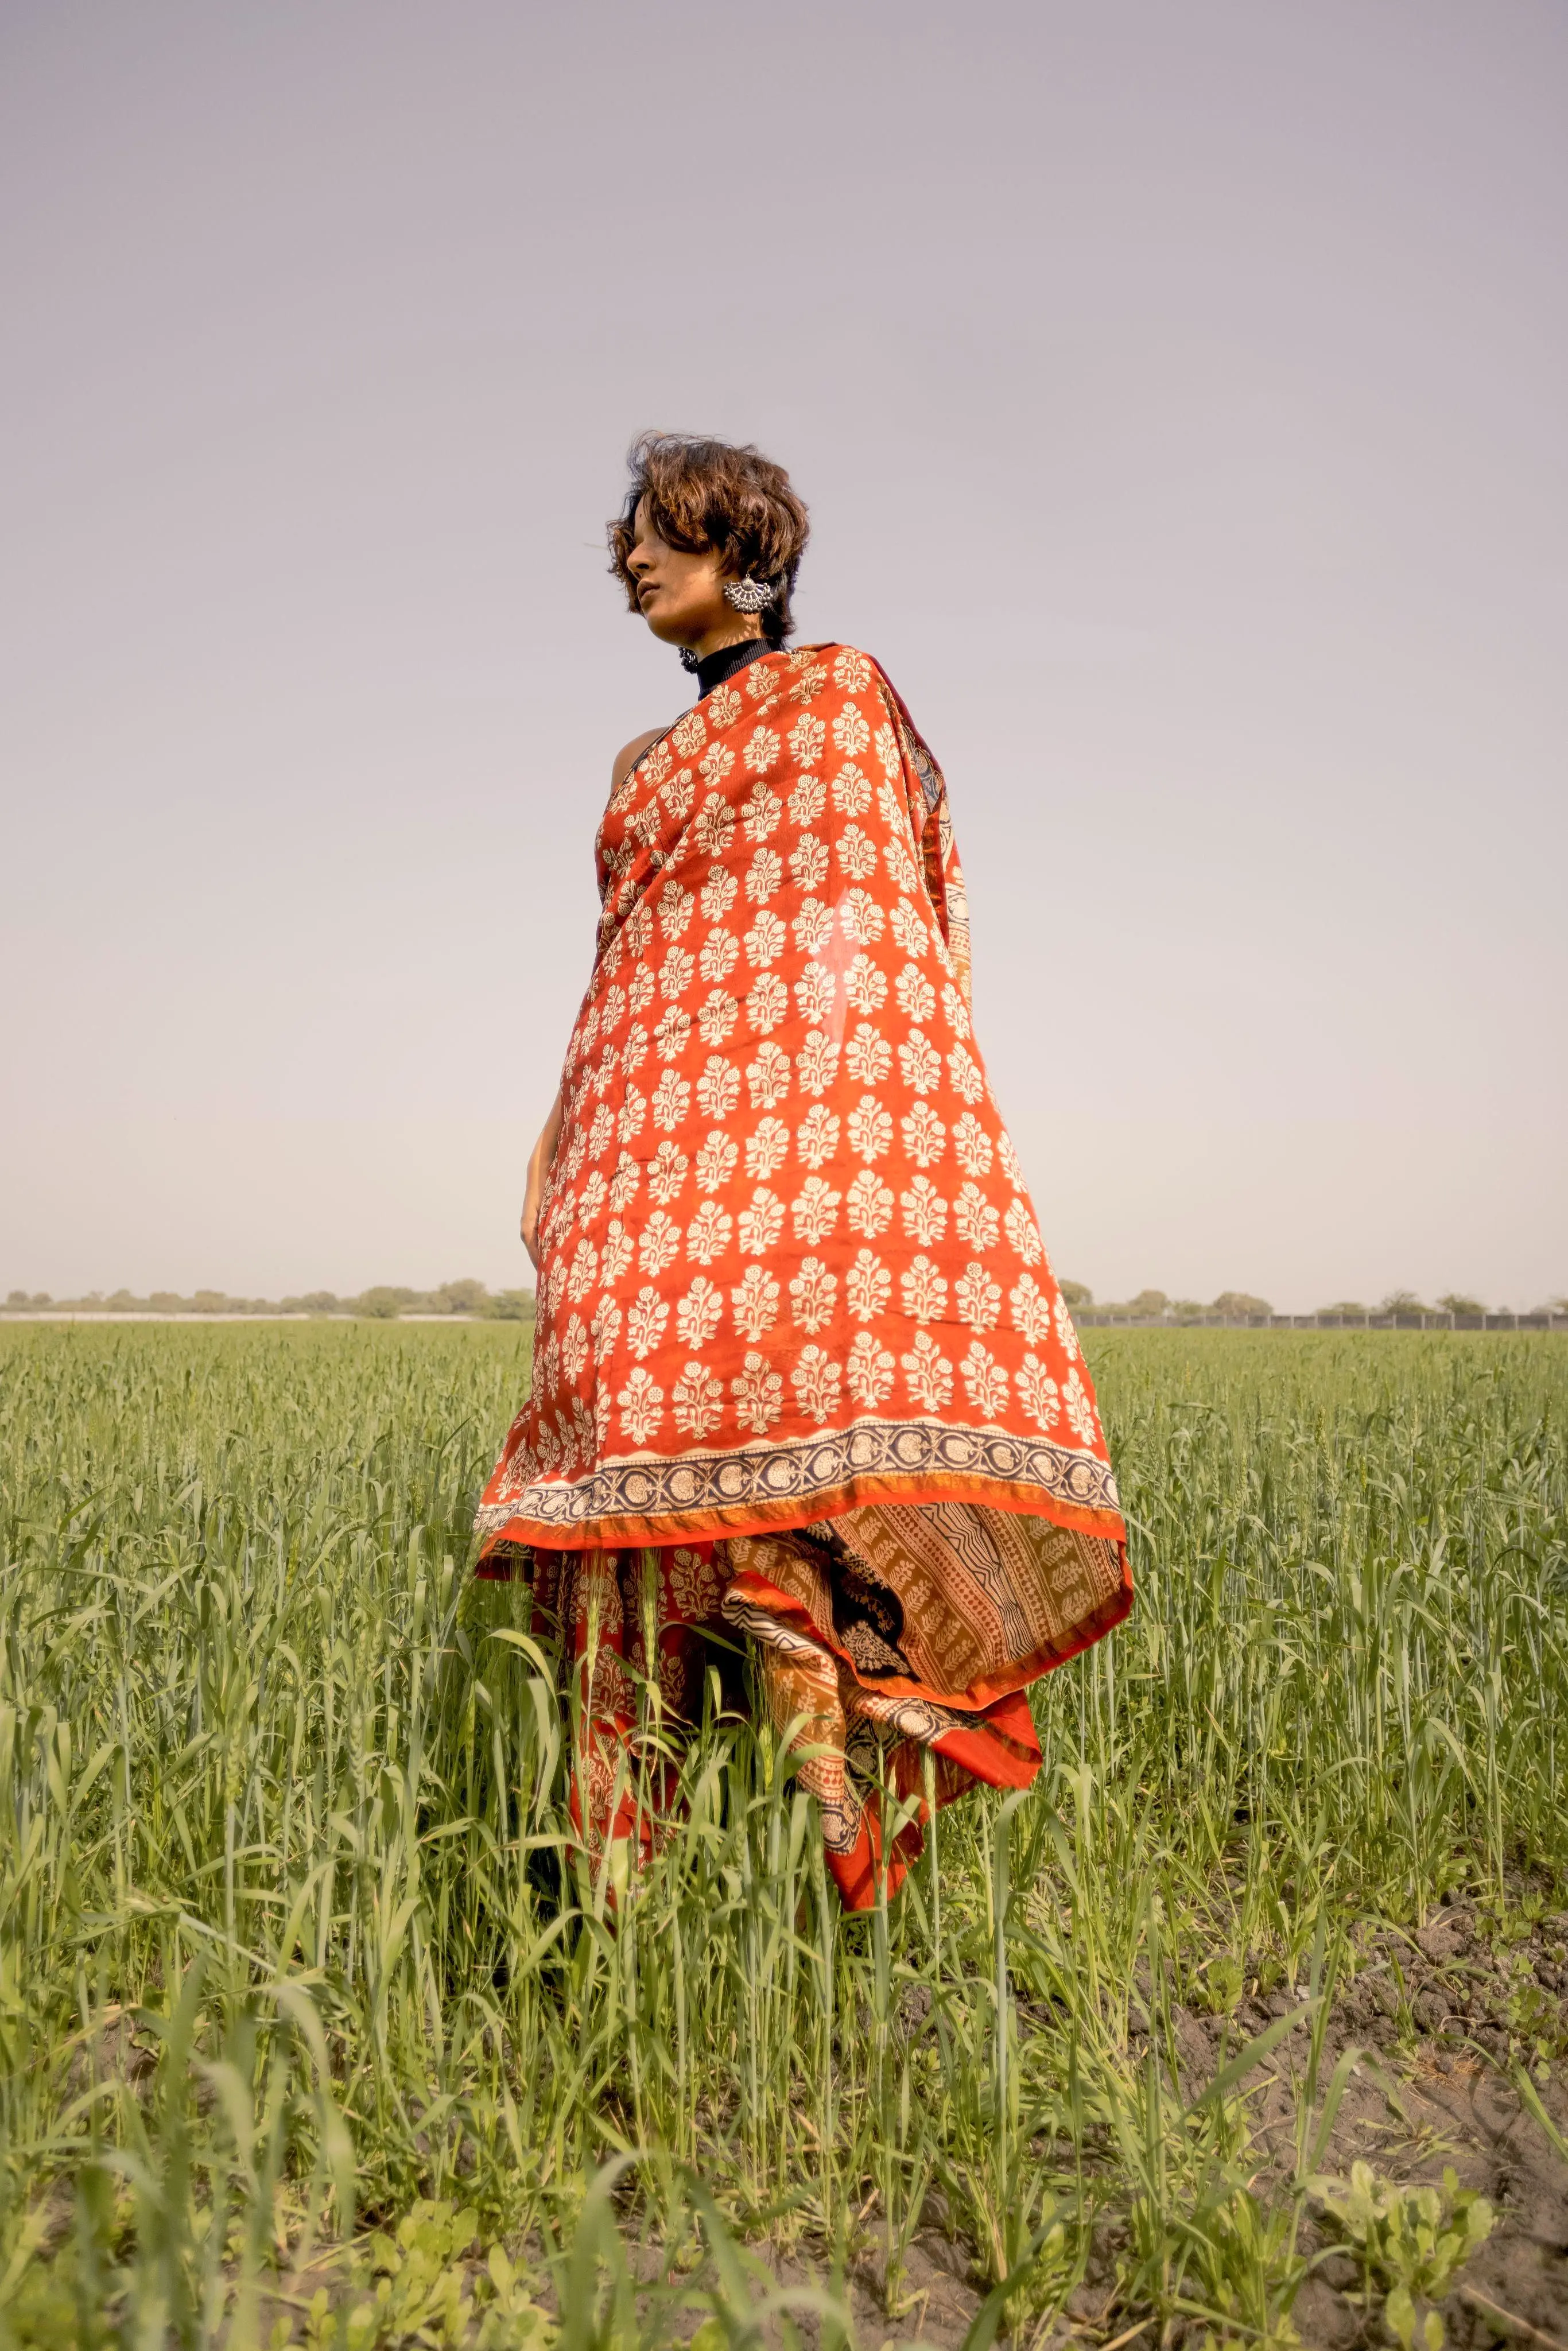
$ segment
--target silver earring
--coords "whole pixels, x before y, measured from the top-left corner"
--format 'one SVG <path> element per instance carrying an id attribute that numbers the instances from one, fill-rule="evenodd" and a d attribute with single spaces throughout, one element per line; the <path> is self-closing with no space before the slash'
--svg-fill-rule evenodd
<path id="1" fill-rule="evenodd" d="M 690 674 L 695 674 L 700 667 L 700 658 L 693 648 L 686 646 L 680 648 L 679 659 L 684 670 Z"/>
<path id="2" fill-rule="evenodd" d="M 723 597 L 736 611 L 750 616 L 758 613 L 777 600 L 777 587 L 758 580 L 748 574 L 738 581 L 725 581 L 722 590 Z"/>

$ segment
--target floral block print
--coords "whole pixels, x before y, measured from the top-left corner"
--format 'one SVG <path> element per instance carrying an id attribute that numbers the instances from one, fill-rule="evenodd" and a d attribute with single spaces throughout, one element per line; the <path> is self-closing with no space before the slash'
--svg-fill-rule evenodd
<path id="1" fill-rule="evenodd" d="M 596 842 L 602 909 L 597 962 L 565 1059 L 563 1127 L 545 1199 L 533 1393 L 514 1425 L 478 1513 L 486 1541 L 566 1547 L 667 1543 L 794 1527 L 866 1503 L 965 1499 L 1123 1540 L 1116 1489 L 1074 1329 L 1053 1279 L 1018 1159 L 994 1102 L 970 1015 L 967 914 L 941 773 L 878 665 L 853 648 L 828 645 L 769 654 L 704 698 L 646 752 L 612 798 Z"/>

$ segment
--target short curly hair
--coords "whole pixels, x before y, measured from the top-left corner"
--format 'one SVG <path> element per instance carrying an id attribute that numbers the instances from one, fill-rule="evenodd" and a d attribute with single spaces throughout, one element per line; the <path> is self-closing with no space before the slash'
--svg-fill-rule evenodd
<path id="1" fill-rule="evenodd" d="M 750 576 L 775 588 L 775 599 L 760 616 L 763 634 L 771 644 L 783 644 L 792 632 L 791 595 L 809 532 L 808 512 L 784 469 L 750 445 L 670 433 L 648 432 L 639 436 L 627 455 L 631 479 L 622 512 L 608 524 L 612 569 L 625 588 L 630 610 L 639 611 L 635 583 L 628 568 L 639 504 L 647 499 L 649 522 L 664 543 L 688 552 L 718 551 L 738 577 Z"/>

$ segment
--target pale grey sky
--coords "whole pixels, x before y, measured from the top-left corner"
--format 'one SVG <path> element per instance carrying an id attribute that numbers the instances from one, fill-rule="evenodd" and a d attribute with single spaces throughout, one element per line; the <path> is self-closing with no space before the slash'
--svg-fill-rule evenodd
<path id="1" fill-rule="evenodd" d="M 674 659 L 621 609 L 601 550 L 631 434 L 649 423 L 750 436 L 789 465 L 813 512 L 800 633 L 856 641 L 883 660 L 946 768 L 975 915 L 978 1029 L 1059 1269 L 1106 1295 L 1248 1287 L 1283 1307 L 1457 1285 L 1517 1306 L 1568 1288 L 1564 747 L 1568 740 L 1568 14 L 1522 0 L 1125 0 L 735 5 L 10 5 L 0 16 L 0 789 L 3 792 L 0 1288 L 354 1289 L 373 1280 L 526 1279 L 515 1227 L 525 1154 L 549 1102 L 591 952 L 591 841 L 616 745 L 687 699 Z"/>

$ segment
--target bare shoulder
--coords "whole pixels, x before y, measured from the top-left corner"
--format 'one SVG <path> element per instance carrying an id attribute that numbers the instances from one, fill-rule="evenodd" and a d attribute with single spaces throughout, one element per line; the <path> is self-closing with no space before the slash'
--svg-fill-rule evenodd
<path id="1" fill-rule="evenodd" d="M 616 754 L 612 766 L 612 789 L 618 789 L 644 753 L 668 729 L 653 728 L 631 740 Z"/>

